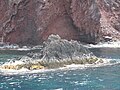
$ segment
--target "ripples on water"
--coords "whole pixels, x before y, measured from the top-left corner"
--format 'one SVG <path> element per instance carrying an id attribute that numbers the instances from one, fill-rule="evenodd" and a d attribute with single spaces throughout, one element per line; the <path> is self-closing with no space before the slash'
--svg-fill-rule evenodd
<path id="1" fill-rule="evenodd" d="M 100 67 L 95 67 L 80 69 L 79 68 L 71 70 L 55 70 L 44 72 L 40 72 L 35 74 L 31 74 L 15 75 L 0 75 L 0 90 L 120 90 L 120 64 L 116 64 L 111 66 L 111 65 Z M 15 56 L 17 55 L 10 56 L 12 55 L 0 55 L 0 61 L 1 63 L 3 59 L 7 61 L 8 60 L 11 58 L 19 56 L 20 55 Z M 118 53 L 117 59 L 118 61 L 120 57 L 118 51 L 117 54 Z M 104 53 L 103 50 L 101 53 Z M 98 54 L 100 55 L 100 53 Z M 112 57 L 112 54 L 111 55 Z"/>
<path id="2" fill-rule="evenodd" d="M 1 90 L 120 90 L 120 72 L 118 72 L 120 68 L 120 65 L 114 65 L 111 67 L 112 66 L 108 66 L 97 68 L 82 69 L 70 70 L 63 70 L 40 73 L 34 74 L 19 75 L 7 76 L 0 76 L 1 83 L 0 86 Z"/>

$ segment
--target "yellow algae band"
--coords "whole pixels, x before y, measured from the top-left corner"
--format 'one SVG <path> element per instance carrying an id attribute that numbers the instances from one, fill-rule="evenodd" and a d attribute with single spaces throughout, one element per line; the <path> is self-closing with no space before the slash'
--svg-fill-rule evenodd
<path id="1" fill-rule="evenodd" d="M 32 65 L 30 68 L 30 70 L 37 70 L 45 68 L 43 67 L 45 66 L 36 65 Z"/>
<path id="2" fill-rule="evenodd" d="M 16 69 L 16 66 L 12 65 L 2 65 L 4 66 L 0 66 L 1 69 Z"/>
<path id="3" fill-rule="evenodd" d="M 12 65 L 4 65 L 0 66 L 1 69 L 9 69 L 13 70 L 11 69 L 15 70 L 19 70 L 23 68 L 25 68 L 31 70 L 35 70 L 44 69 L 45 67 L 39 64 L 24 64 L 18 65 L 14 65 L 10 64 Z"/>
<path id="4" fill-rule="evenodd" d="M 13 64 L 15 63 L 7 64 L 8 65 L 4 64 L 1 66 L 0 67 L 2 69 L 8 69 L 19 70 L 23 68 L 30 70 L 36 70 L 48 68 L 55 68 L 64 67 L 65 65 L 76 64 L 82 64 L 80 65 L 85 64 L 96 64 L 103 63 L 105 62 L 101 59 L 96 57 L 90 57 L 92 58 L 88 58 L 80 60 L 69 61 L 63 62 L 57 62 L 49 63 L 45 62 L 47 63 L 37 62 L 33 62 L 21 64 Z"/>

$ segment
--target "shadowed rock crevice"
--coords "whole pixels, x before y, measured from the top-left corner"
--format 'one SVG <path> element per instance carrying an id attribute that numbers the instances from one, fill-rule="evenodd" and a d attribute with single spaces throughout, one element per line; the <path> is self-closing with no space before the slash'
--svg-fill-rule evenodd
<path id="1" fill-rule="evenodd" d="M 89 43 L 94 43 L 98 41 L 97 39 L 99 39 L 99 36 L 100 32 L 99 34 L 100 26 L 100 13 L 96 2 L 94 1 L 96 0 L 84 0 L 86 1 L 80 0 L 72 0 L 71 6 L 72 12 L 72 16 L 74 23 L 76 26 L 77 28 L 78 26 L 80 34 L 79 36 L 81 41 L 83 41 Z"/>

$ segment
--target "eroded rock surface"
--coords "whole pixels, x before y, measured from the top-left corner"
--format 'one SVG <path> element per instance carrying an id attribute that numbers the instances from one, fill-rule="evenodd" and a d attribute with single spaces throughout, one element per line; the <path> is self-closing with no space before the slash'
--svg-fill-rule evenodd
<path id="1" fill-rule="evenodd" d="M 47 40 L 47 41 L 44 42 L 45 46 L 44 44 L 44 47 L 41 52 L 37 53 L 32 53 L 34 54 L 30 57 L 37 61 L 41 63 L 41 65 L 51 68 L 59 67 L 63 67 L 64 65 L 77 64 L 88 64 L 86 63 L 91 64 L 96 63 L 97 60 L 98 62 L 98 58 L 94 55 L 86 48 L 82 45 L 76 41 L 69 41 L 64 39 L 60 39 L 62 38 L 58 35 L 50 35 Z"/>
<path id="2" fill-rule="evenodd" d="M 72 40 L 79 40 L 88 43 L 95 43 L 97 42 L 105 36 L 109 36 L 113 38 L 114 40 L 118 39 L 119 41 L 120 37 L 120 1 L 118 0 L 0 0 L 0 37 L 1 41 L 20 44 L 24 45 L 31 44 L 39 44 L 46 40 L 50 34 L 57 34 L 61 37 L 68 40 L 74 39 Z"/>
<path id="3" fill-rule="evenodd" d="M 76 41 L 70 41 L 63 39 L 62 39 L 57 35 L 51 35 L 47 38 L 49 39 L 45 42 L 45 46 L 42 53 L 43 53 L 44 56 L 41 58 L 47 62 L 51 62 L 51 60 L 58 60 L 59 63 L 59 60 L 71 60 L 69 61 L 73 60 L 82 59 L 83 57 L 83 59 L 87 57 L 92 56 L 90 52 L 87 48 L 83 47 L 83 45 L 82 45 Z"/>
<path id="4" fill-rule="evenodd" d="M 101 15 L 100 23 L 101 25 L 101 29 L 100 30 L 102 34 L 102 36 L 108 36 L 113 38 L 113 40 L 120 40 L 120 0 L 97 0 L 97 4 L 98 4 Z"/>

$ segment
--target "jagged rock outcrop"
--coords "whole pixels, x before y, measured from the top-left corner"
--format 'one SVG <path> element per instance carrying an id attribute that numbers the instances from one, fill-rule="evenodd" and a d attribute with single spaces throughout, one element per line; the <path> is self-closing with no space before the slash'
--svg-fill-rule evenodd
<path id="1" fill-rule="evenodd" d="M 42 59 L 47 62 L 51 62 L 51 60 L 58 60 L 59 63 L 59 60 L 65 60 L 63 59 L 67 60 L 71 60 L 69 61 L 73 60 L 77 60 L 78 58 L 78 60 L 83 58 L 83 59 L 87 57 L 92 56 L 89 50 L 81 45 L 81 44 L 76 41 L 70 41 L 63 39 L 62 39 L 57 35 L 51 35 L 47 38 L 49 39 L 45 42 L 45 46 L 42 53 L 44 56 L 43 55 Z"/>
<path id="2" fill-rule="evenodd" d="M 46 67 L 52 68 L 61 67 L 66 66 L 64 65 L 77 64 L 93 64 L 97 62 L 98 61 L 99 63 L 99 59 L 86 48 L 82 45 L 76 41 L 69 41 L 64 39 L 60 39 L 62 38 L 58 36 L 60 35 L 50 35 L 47 40 L 47 41 L 44 42 L 44 45 L 45 43 L 43 50 L 42 48 L 41 52 L 37 53 L 32 53 L 31 58 L 36 61 L 37 61 L 42 65 Z"/>
<path id="3" fill-rule="evenodd" d="M 0 37 L 1 41 L 20 44 L 24 45 L 31 44 L 39 44 L 46 40 L 50 34 L 57 34 L 61 36 L 62 38 L 70 40 L 72 39 L 75 40 L 79 40 L 88 43 L 95 43 L 97 42 L 105 36 L 109 36 L 116 40 L 116 39 L 120 39 L 120 10 L 120 1 L 118 0 L 0 0 Z"/>

